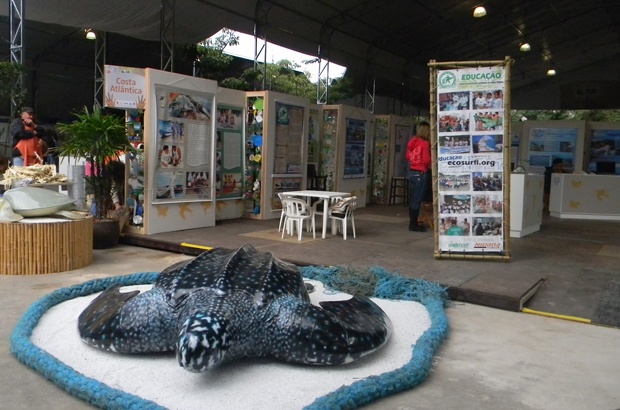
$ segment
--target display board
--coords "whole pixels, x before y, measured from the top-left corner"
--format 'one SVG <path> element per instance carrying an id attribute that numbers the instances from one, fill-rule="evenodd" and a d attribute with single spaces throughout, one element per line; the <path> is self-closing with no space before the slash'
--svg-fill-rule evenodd
<path id="1" fill-rule="evenodd" d="M 537 127 L 530 128 L 529 143 L 529 166 L 535 166 L 546 167 L 551 166 L 555 161 L 562 160 L 564 171 L 572 173 L 575 169 L 575 148 L 577 144 L 578 132 L 578 128 L 554 128 Z M 576 169 L 581 169 L 580 164 Z"/>
<path id="2" fill-rule="evenodd" d="M 338 109 L 323 109 L 323 132 L 321 142 L 321 160 L 320 173 L 326 176 L 326 190 L 335 190 L 336 162 L 336 156 L 338 121 L 338 117 L 339 113 Z"/>
<path id="3" fill-rule="evenodd" d="M 509 213 L 506 207 L 509 185 L 509 150 L 504 148 L 508 133 L 505 125 L 509 123 L 506 92 L 506 61 L 491 64 L 477 63 L 475 67 L 468 67 L 466 62 L 460 67 L 454 62 L 449 69 L 431 69 L 436 76 L 435 119 L 433 138 L 436 151 L 436 197 L 434 202 L 436 207 L 436 255 L 476 254 L 483 255 L 488 253 L 503 256 L 507 254 L 506 244 L 509 237 Z"/>
<path id="4" fill-rule="evenodd" d="M 281 209 L 281 203 L 277 193 L 285 191 L 300 190 L 302 183 L 302 175 L 303 171 L 302 166 L 305 162 L 302 157 L 304 151 L 302 145 L 305 140 L 303 136 L 304 128 L 304 108 L 280 102 L 276 102 L 276 123 L 274 161 L 273 175 L 272 180 L 272 210 Z"/>
<path id="5" fill-rule="evenodd" d="M 406 157 L 406 150 L 408 142 L 413 133 L 413 127 L 410 125 L 395 125 L 395 131 L 396 137 L 394 141 L 393 170 L 393 177 L 406 177 L 408 168 L 408 163 Z"/>
<path id="6" fill-rule="evenodd" d="M 408 163 L 405 156 L 407 144 L 412 135 L 413 125 L 413 120 L 410 118 L 391 115 L 375 115 L 375 127 L 372 156 L 372 166 L 369 180 L 371 184 L 369 191 L 371 193 L 370 202 L 388 204 L 391 191 L 391 184 L 390 182 L 393 177 L 406 177 L 408 167 Z"/>
<path id="7" fill-rule="evenodd" d="M 127 110 L 126 115 L 127 134 L 130 142 L 134 148 L 126 158 L 126 169 L 127 177 L 126 196 L 125 203 L 130 213 L 129 226 L 142 227 L 144 220 L 144 209 L 145 191 L 144 187 L 145 177 L 144 130 L 144 112 L 139 110 Z"/>
<path id="8" fill-rule="evenodd" d="M 320 125 L 321 117 L 320 119 L 321 112 L 318 107 L 315 106 L 315 108 L 310 108 L 309 113 L 307 155 L 307 162 L 310 164 L 314 164 L 318 167 L 320 160 Z"/>
<path id="9" fill-rule="evenodd" d="M 241 198 L 243 194 L 243 137 L 242 133 L 243 127 L 243 109 L 239 107 L 225 106 L 217 106 L 216 140 L 215 189 L 217 199 L 236 198 Z"/>
<path id="10" fill-rule="evenodd" d="M 365 177 L 366 161 L 366 150 L 367 122 L 363 120 L 346 118 L 345 150 L 344 155 L 344 173 L 343 178 L 348 179 Z"/>
<path id="11" fill-rule="evenodd" d="M 620 175 L 620 129 L 592 129 L 590 140 L 590 155 L 587 167 L 587 171 L 598 174 Z"/>
<path id="12" fill-rule="evenodd" d="M 247 116 L 245 141 L 246 145 L 245 156 L 245 169 L 244 196 L 246 200 L 246 213 L 260 214 L 261 210 L 261 172 L 263 140 L 264 112 L 265 98 L 252 96 L 247 98 L 248 113 Z"/>
<path id="13" fill-rule="evenodd" d="M 173 88 L 160 86 L 156 87 L 157 103 L 157 136 L 156 140 L 157 158 L 154 179 L 155 185 L 152 199 L 153 203 L 198 201 L 211 199 L 212 174 L 210 176 L 212 152 L 212 126 L 213 96 L 185 90 L 181 91 Z"/>

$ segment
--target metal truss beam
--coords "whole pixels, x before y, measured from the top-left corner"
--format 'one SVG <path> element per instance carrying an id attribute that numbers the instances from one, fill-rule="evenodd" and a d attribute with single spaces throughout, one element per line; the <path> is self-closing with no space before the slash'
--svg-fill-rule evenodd
<path id="1" fill-rule="evenodd" d="M 329 98 L 329 89 L 330 85 L 329 70 L 329 59 L 323 59 L 321 45 L 318 45 L 318 69 L 317 92 L 317 97 L 316 104 L 328 104 Z"/>
<path id="2" fill-rule="evenodd" d="M 107 46 L 107 32 L 97 32 L 96 35 L 95 46 L 94 65 L 95 69 L 94 76 L 94 106 L 100 108 L 104 107 L 104 71 L 106 62 Z"/>
<path id="3" fill-rule="evenodd" d="M 10 8 L 9 12 L 10 20 L 10 62 L 22 65 L 23 67 L 25 61 L 24 54 L 24 43 L 23 24 L 25 20 L 24 15 L 24 11 L 23 0 L 10 0 Z M 17 106 L 22 103 L 19 98 L 23 95 L 24 87 L 24 81 L 23 74 L 19 74 L 15 84 L 14 91 L 11 95 L 11 115 L 13 115 L 22 107 Z"/>
<path id="4" fill-rule="evenodd" d="M 366 77 L 366 81 L 365 92 L 363 102 L 364 108 L 368 110 L 374 114 L 375 102 L 376 84 L 376 80 L 374 75 L 368 74 Z"/>
<path id="5" fill-rule="evenodd" d="M 168 71 L 173 72 L 174 68 L 174 46 L 175 12 L 175 0 L 161 0 L 160 23 L 160 34 L 161 56 L 161 60 L 160 69 L 163 71 Z"/>

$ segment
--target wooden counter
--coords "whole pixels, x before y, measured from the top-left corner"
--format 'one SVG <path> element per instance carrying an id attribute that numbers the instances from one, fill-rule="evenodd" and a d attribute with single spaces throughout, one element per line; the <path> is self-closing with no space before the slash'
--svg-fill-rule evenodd
<path id="1" fill-rule="evenodd" d="M 42 217 L 38 218 L 25 218 L 18 222 L 10 223 L 0 223 L 0 275 L 26 275 L 62 272 L 77 269 L 88 265 L 92 262 L 93 254 L 93 218 L 88 218 L 81 220 L 72 220 L 49 217 Z"/>

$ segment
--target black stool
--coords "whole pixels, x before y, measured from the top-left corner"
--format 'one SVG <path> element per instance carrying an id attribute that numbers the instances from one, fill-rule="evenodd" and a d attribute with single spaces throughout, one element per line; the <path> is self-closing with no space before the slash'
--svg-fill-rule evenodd
<path id="1" fill-rule="evenodd" d="M 396 198 L 403 198 L 403 205 L 406 206 L 408 205 L 409 193 L 409 180 L 405 177 L 393 177 L 391 181 L 390 191 L 390 195 L 389 204 L 392 205 L 396 203 Z"/>

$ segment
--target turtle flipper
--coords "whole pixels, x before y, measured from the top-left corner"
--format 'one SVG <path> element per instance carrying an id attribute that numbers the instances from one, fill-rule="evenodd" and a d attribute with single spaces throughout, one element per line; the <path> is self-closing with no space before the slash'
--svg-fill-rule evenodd
<path id="1" fill-rule="evenodd" d="M 391 336 L 391 322 L 385 313 L 367 297 L 354 296 L 347 301 L 332 301 L 320 302 L 321 307 L 306 303 L 296 298 L 281 298 L 273 302 L 272 310 L 276 312 L 269 335 L 272 348 L 270 353 L 278 358 L 289 362 L 306 364 L 325 365 L 345 364 L 371 353 L 383 346 Z"/>
<path id="2" fill-rule="evenodd" d="M 171 308 L 167 305 L 162 291 L 156 289 L 142 293 L 138 291 L 120 292 L 120 285 L 116 285 L 107 289 L 91 302 L 89 306 L 80 314 L 78 321 L 78 328 L 81 339 L 88 344 L 101 349 L 124 353 L 143 353 L 173 350 L 176 337 L 174 315 Z"/>

